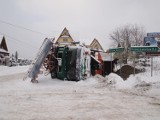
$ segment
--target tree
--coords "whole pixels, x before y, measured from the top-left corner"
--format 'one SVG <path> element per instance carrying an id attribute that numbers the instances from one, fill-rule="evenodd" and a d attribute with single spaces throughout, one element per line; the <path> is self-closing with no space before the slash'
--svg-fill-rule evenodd
<path id="1" fill-rule="evenodd" d="M 113 41 L 114 46 L 119 46 L 124 47 L 123 59 L 127 62 L 127 60 L 130 55 L 129 49 L 127 49 L 131 46 L 139 46 L 143 44 L 143 39 L 146 33 L 144 27 L 141 25 L 136 25 L 138 24 L 133 25 L 129 24 L 130 25 L 125 25 L 117 28 L 109 35 L 111 40 Z"/>
<path id="2" fill-rule="evenodd" d="M 143 26 L 139 26 L 136 24 L 131 26 L 132 28 L 131 27 L 132 40 L 132 44 L 136 46 L 139 46 L 143 44 L 143 41 L 144 37 L 146 34 L 145 30 Z"/>
<path id="3" fill-rule="evenodd" d="M 15 54 L 15 58 L 17 62 L 18 59 L 18 52 L 16 51 Z"/>

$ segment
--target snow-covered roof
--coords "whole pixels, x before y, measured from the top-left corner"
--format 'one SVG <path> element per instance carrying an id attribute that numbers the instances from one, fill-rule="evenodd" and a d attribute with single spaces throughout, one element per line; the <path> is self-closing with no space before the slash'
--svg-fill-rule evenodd
<path id="1" fill-rule="evenodd" d="M 0 52 L 6 53 L 10 53 L 5 50 L 0 48 Z"/>

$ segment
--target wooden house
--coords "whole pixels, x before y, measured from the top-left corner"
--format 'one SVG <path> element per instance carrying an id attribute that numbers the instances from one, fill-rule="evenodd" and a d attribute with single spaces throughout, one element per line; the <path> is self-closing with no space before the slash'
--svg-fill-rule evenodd
<path id="1" fill-rule="evenodd" d="M 90 47 L 90 48 L 94 50 L 98 50 L 104 52 L 104 50 L 101 45 L 95 37 L 94 40 L 91 42 Z"/>
<path id="2" fill-rule="evenodd" d="M 0 38 L 1 41 L 0 46 L 0 55 L 3 56 L 9 56 L 8 48 L 6 42 L 5 37 L 3 36 L 1 37 Z"/>
<path id="3" fill-rule="evenodd" d="M 9 62 L 9 54 L 8 49 L 5 38 L 4 36 L 1 37 L 0 35 L 0 65 L 7 65 Z"/>
<path id="4" fill-rule="evenodd" d="M 58 38 L 56 42 L 56 44 L 60 46 L 71 45 L 71 46 L 75 45 L 74 42 L 76 41 L 74 41 L 66 27 L 65 27 L 62 32 Z"/>

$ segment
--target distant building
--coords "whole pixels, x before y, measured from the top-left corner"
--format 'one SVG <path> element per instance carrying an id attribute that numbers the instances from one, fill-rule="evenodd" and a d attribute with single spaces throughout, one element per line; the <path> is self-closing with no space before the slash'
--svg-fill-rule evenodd
<path id="1" fill-rule="evenodd" d="M 6 42 L 4 35 L 3 37 L 0 37 L 1 44 L 0 45 L 0 55 L 7 56 L 9 56 L 8 48 Z"/>
<path id="2" fill-rule="evenodd" d="M 152 33 L 147 33 L 147 37 L 144 38 L 144 46 L 156 46 L 160 48 L 160 32 L 150 32 Z"/>
<path id="3" fill-rule="evenodd" d="M 0 35 L 0 65 L 8 65 L 9 63 L 9 54 L 8 49 L 5 38 L 4 36 L 1 37 Z"/>
<path id="4" fill-rule="evenodd" d="M 95 37 L 94 39 L 89 46 L 90 46 L 91 49 L 102 51 L 104 52 L 104 50 L 101 45 Z"/>
<path id="5" fill-rule="evenodd" d="M 147 37 L 144 37 L 144 46 L 152 46 L 160 48 L 160 32 L 150 32 L 152 33 L 147 33 Z M 160 52 L 159 51 L 157 52 L 146 52 L 146 55 L 155 55 L 156 57 L 156 55 L 160 56 Z"/>
<path id="6" fill-rule="evenodd" d="M 74 42 L 75 42 L 71 36 L 69 32 L 65 27 L 62 32 L 56 42 L 56 44 L 61 46 L 70 45 L 75 45 Z"/>

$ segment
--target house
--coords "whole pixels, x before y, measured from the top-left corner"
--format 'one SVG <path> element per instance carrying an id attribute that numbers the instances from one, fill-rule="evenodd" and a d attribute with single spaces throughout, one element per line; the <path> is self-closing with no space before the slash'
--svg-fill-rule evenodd
<path id="1" fill-rule="evenodd" d="M 9 61 L 9 54 L 8 49 L 5 38 L 4 36 L 0 36 L 1 43 L 0 44 L 0 64 L 6 64 L 7 61 Z"/>
<path id="2" fill-rule="evenodd" d="M 144 46 L 152 46 L 160 48 L 160 32 L 154 32 L 150 33 L 147 33 L 147 37 L 144 37 Z M 147 55 L 150 56 L 148 55 L 160 56 L 160 52 L 159 51 L 157 52 L 146 52 L 146 56 Z"/>
<path id="3" fill-rule="evenodd" d="M 90 47 L 90 48 L 94 50 L 98 50 L 104 52 L 104 50 L 101 45 L 95 37 L 94 40 L 91 42 Z"/>
<path id="4" fill-rule="evenodd" d="M 8 48 L 6 42 L 4 35 L 3 37 L 0 37 L 1 42 L 0 47 L 0 54 L 6 56 L 6 55 L 9 56 Z"/>
<path id="5" fill-rule="evenodd" d="M 72 46 L 76 45 L 73 43 L 76 41 L 74 41 L 66 27 L 65 27 L 57 40 L 55 44 L 56 44 L 60 46 L 70 45 Z"/>

